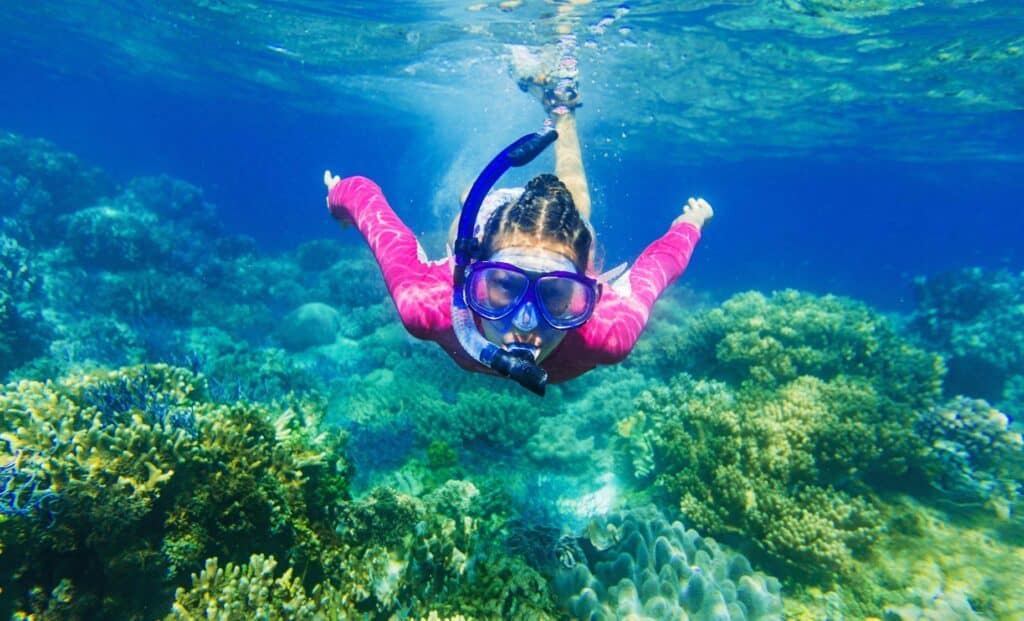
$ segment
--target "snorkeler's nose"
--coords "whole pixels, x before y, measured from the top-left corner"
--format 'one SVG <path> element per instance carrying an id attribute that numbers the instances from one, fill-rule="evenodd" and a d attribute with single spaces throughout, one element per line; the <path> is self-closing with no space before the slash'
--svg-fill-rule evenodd
<path id="1" fill-rule="evenodd" d="M 517 329 L 523 332 L 528 332 L 534 330 L 538 325 L 537 310 L 532 302 L 526 302 L 521 308 L 517 310 L 513 318 L 513 326 Z"/>

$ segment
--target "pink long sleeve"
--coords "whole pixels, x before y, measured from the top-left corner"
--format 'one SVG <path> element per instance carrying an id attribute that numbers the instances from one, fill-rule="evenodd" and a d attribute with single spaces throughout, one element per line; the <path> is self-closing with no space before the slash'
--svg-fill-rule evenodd
<path id="1" fill-rule="evenodd" d="M 422 339 L 439 341 L 447 334 L 452 334 L 450 312 L 452 289 L 451 268 L 447 261 L 428 262 L 414 234 L 399 218 L 388 203 L 378 185 L 368 178 L 356 176 L 344 179 L 332 188 L 328 197 L 328 205 L 333 216 L 340 221 L 354 224 L 365 239 L 380 267 L 385 283 L 405 327 L 412 335 Z"/>

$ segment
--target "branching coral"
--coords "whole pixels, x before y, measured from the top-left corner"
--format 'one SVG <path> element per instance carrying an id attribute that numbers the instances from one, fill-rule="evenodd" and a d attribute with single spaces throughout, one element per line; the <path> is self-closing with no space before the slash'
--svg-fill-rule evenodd
<path id="1" fill-rule="evenodd" d="M 316 592 L 308 596 L 300 579 L 294 576 L 291 567 L 275 578 L 276 559 L 254 554 L 244 566 L 229 563 L 221 569 L 216 558 L 208 559 L 202 572 L 193 576 L 191 589 L 178 588 L 172 613 L 166 617 L 167 621 L 248 621 L 254 619 L 269 621 L 285 621 L 299 619 L 314 621 L 325 621 L 338 618 L 341 612 L 332 603 L 329 596 L 318 598 Z"/>
<path id="2" fill-rule="evenodd" d="M 771 388 L 807 374 L 828 381 L 838 375 L 857 376 L 870 380 L 880 395 L 912 407 L 929 406 L 940 393 L 944 370 L 941 359 L 914 347 L 898 335 L 886 320 L 861 303 L 836 296 L 816 296 L 787 289 L 767 297 L 754 291 L 734 296 L 715 309 L 695 317 L 682 339 L 666 345 L 674 368 L 735 383 L 748 382 Z"/>
<path id="3" fill-rule="evenodd" d="M 773 392 L 751 390 L 735 392 L 724 383 L 679 376 L 668 387 L 652 390 L 639 399 L 636 406 L 646 420 L 628 433 L 642 433 L 652 445 L 658 483 L 680 502 L 684 515 L 700 529 L 713 533 L 740 533 L 761 545 L 766 552 L 809 575 L 824 576 L 849 569 L 852 552 L 865 550 L 877 535 L 881 521 L 871 499 L 834 488 L 833 481 L 857 489 L 858 473 L 901 464 L 902 450 L 881 439 L 885 428 L 876 425 L 877 399 L 870 386 L 839 377 L 827 383 L 812 377 L 802 377 Z"/>
<path id="4" fill-rule="evenodd" d="M 8 385 L 0 397 L 0 439 L 7 462 L 17 456 L 19 472 L 38 481 L 37 491 L 59 494 L 52 516 L 8 520 L 0 524 L 5 555 L 0 556 L 4 579 L 0 607 L 9 613 L 15 606 L 41 610 L 50 604 L 18 599 L 38 586 L 46 594 L 63 578 L 77 592 L 77 614 L 89 617 L 137 618 L 156 614 L 177 582 L 206 558 L 216 556 L 230 560 L 259 551 L 286 556 L 312 580 L 324 573 L 319 554 L 325 536 L 330 538 L 333 509 L 346 493 L 346 470 L 338 438 L 317 431 L 322 407 L 310 402 L 260 406 L 242 403 L 226 406 L 204 401 L 202 383 L 186 370 L 158 365 L 69 377 L 55 383 L 24 382 Z M 321 506 L 309 507 L 306 499 L 315 499 Z M 102 587 L 105 599 L 94 596 Z"/>

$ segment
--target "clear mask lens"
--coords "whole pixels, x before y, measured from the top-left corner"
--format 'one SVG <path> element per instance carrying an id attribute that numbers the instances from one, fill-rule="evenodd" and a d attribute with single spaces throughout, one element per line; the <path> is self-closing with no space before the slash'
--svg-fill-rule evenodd
<path id="1" fill-rule="evenodd" d="M 525 274 L 498 268 L 488 268 L 473 272 L 467 285 L 467 301 L 471 307 L 483 316 L 490 319 L 495 319 L 505 315 L 517 306 L 521 302 L 529 287 L 529 279 Z"/>
<path id="2" fill-rule="evenodd" d="M 536 283 L 538 301 L 543 308 L 548 319 L 555 327 L 576 323 L 587 318 L 593 309 L 594 297 L 594 289 L 574 279 L 555 276 L 543 276 L 538 279 Z"/>

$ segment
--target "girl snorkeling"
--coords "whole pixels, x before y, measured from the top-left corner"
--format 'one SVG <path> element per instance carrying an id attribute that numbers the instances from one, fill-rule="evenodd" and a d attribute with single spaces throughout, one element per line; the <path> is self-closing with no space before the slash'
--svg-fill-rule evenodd
<path id="1" fill-rule="evenodd" d="M 461 367 L 473 371 L 506 375 L 541 395 L 547 382 L 565 382 L 598 366 L 620 363 L 631 351 L 648 320 L 652 306 L 662 291 L 682 274 L 713 210 L 705 200 L 690 198 L 667 232 L 644 250 L 629 270 L 606 282 L 593 272 L 594 234 L 589 222 L 590 202 L 574 115 L 579 99 L 574 73 L 521 81 L 520 86 L 538 94 L 555 128 L 525 136 L 501 152 L 484 170 L 465 198 L 454 241 L 454 256 L 438 261 L 428 261 L 413 232 L 399 219 L 376 184 L 363 176 L 340 178 L 325 171 L 329 213 L 343 225 L 354 224 L 373 252 L 404 326 L 413 336 L 438 343 Z M 506 169 L 528 163 L 555 140 L 556 175 L 539 174 L 522 190 L 489 190 Z"/>

